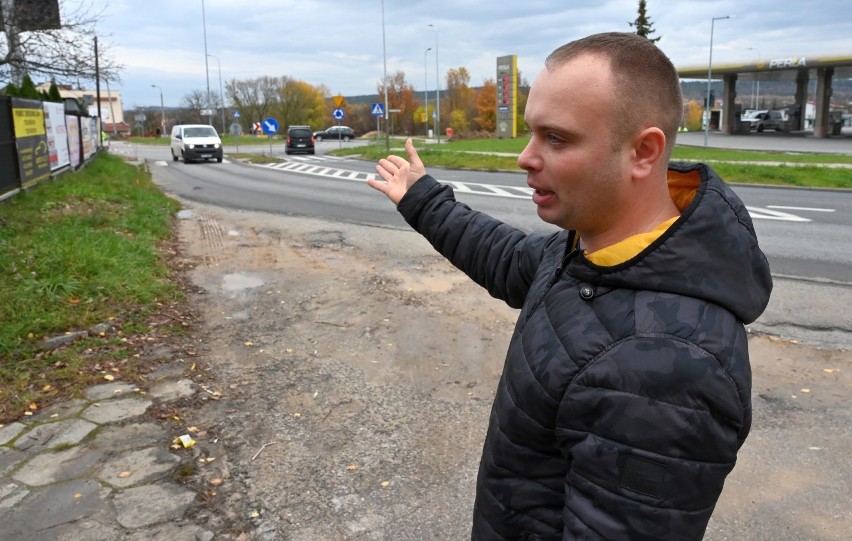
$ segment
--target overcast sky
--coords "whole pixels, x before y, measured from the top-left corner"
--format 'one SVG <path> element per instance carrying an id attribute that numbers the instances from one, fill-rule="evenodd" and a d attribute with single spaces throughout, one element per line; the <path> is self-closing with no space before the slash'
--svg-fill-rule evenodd
<path id="1" fill-rule="evenodd" d="M 206 91 L 208 80 L 212 93 L 219 90 L 219 64 L 211 57 L 205 70 L 205 25 L 207 52 L 219 58 L 222 81 L 284 75 L 316 85 L 324 84 L 332 94 L 359 95 L 375 93 L 386 57 L 388 75 L 401 70 L 418 91 L 435 89 L 436 34 L 441 79 L 449 68 L 466 67 L 473 87 L 494 76 L 497 56 L 516 54 L 521 75 L 532 82 L 550 51 L 564 43 L 589 34 L 607 31 L 632 31 L 627 22 L 636 19 L 638 0 L 384 0 L 385 54 L 383 50 L 382 0 L 203 0 L 184 0 L 63 0 L 69 7 L 84 3 L 103 14 L 98 30 L 100 43 L 108 46 L 115 60 L 124 66 L 120 83 L 109 86 L 121 90 L 125 108 L 159 105 L 159 90 L 150 85 L 162 86 L 165 106 L 177 106 L 192 89 Z M 805 56 L 852 55 L 852 0 L 647 0 L 647 9 L 661 47 L 677 67 L 706 66 L 708 61 L 712 18 L 732 15 L 732 19 L 715 21 L 713 36 L 713 64 Z"/>

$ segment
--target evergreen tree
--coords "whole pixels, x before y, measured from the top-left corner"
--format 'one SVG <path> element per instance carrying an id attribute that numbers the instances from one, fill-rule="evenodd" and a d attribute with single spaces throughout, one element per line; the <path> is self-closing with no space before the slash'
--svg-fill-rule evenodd
<path id="1" fill-rule="evenodd" d="M 47 101 L 62 103 L 62 98 L 58 87 L 53 80 L 49 88 L 48 94 Z"/>
<path id="2" fill-rule="evenodd" d="M 40 93 L 36 88 L 34 83 L 28 74 L 25 74 L 22 79 L 21 86 L 19 90 L 18 96 L 24 98 L 40 100 L 42 97 Z"/>
<path id="3" fill-rule="evenodd" d="M 636 34 L 645 38 L 654 43 L 660 40 L 662 37 L 651 38 L 650 36 L 656 32 L 653 28 L 653 24 L 647 16 L 646 11 L 646 0 L 639 0 L 638 15 L 634 22 L 628 22 L 628 24 L 636 29 Z"/>

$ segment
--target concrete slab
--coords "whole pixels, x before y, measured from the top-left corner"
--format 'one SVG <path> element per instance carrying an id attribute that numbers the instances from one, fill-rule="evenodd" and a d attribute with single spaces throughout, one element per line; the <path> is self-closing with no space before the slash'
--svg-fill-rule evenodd
<path id="1" fill-rule="evenodd" d="M 86 398 L 94 401 L 107 399 L 125 395 L 136 392 L 137 386 L 133 384 L 120 382 L 113 382 L 88 388 L 84 393 Z"/>
<path id="2" fill-rule="evenodd" d="M 148 381 L 157 382 L 164 379 L 175 380 L 180 379 L 182 375 L 190 369 L 190 363 L 182 360 L 178 360 L 170 363 L 164 364 L 148 375 Z"/>
<path id="3" fill-rule="evenodd" d="M 61 525 L 46 532 L 47 535 L 52 535 L 51 540 L 56 541 L 124 541 L 126 538 L 124 533 L 116 526 L 104 524 L 91 520 L 84 520 L 69 524 Z"/>
<path id="4" fill-rule="evenodd" d="M 73 399 L 68 401 L 55 404 L 37 412 L 33 416 L 20 418 L 20 422 L 30 425 L 47 423 L 72 417 L 77 415 L 89 402 L 82 399 Z"/>
<path id="5" fill-rule="evenodd" d="M 205 530 L 197 525 L 188 525 L 162 524 L 137 532 L 126 537 L 123 541 L 151 541 L 152 539 L 174 541 L 211 541 L 214 537 L 213 533 Z"/>
<path id="6" fill-rule="evenodd" d="M 30 489 L 24 486 L 13 483 L 6 483 L 0 487 L 0 526 L 4 525 L 2 520 L 5 515 L 13 512 L 18 503 L 30 494 Z"/>
<path id="7" fill-rule="evenodd" d="M 165 448 L 170 444 L 172 439 L 165 428 L 153 423 L 146 422 L 115 426 L 108 426 L 102 427 L 90 443 L 91 446 L 108 451 L 122 451 L 146 447 L 159 442 Z"/>
<path id="8" fill-rule="evenodd" d="M 43 453 L 38 455 L 24 465 L 12 475 L 12 479 L 21 483 L 31 486 L 43 486 L 53 483 L 81 477 L 92 471 L 95 467 L 104 457 L 103 452 L 85 447 L 76 446 L 71 448 L 53 453 Z"/>
<path id="9" fill-rule="evenodd" d="M 83 519 L 101 517 L 106 519 L 105 513 L 109 506 L 106 501 L 111 491 L 93 480 L 74 480 L 33 490 L 31 494 L 17 505 L 14 512 L 0 518 L 0 529 L 3 533 L 4 539 L 25 539 L 29 540 L 42 539 L 49 539 L 43 532 L 62 524 L 66 524 Z"/>
<path id="10" fill-rule="evenodd" d="M 117 494 L 114 499 L 114 506 L 116 510 L 118 522 L 125 528 L 139 528 L 175 520 L 181 517 L 195 500 L 196 493 L 172 483 L 161 483 L 156 485 L 146 485 L 128 489 Z"/>
<path id="11" fill-rule="evenodd" d="M 152 400 L 144 398 L 129 397 L 122 399 L 105 401 L 93 404 L 86 409 L 81 415 L 84 419 L 100 424 L 115 422 L 133 418 L 142 415 L 152 404 Z"/>
<path id="12" fill-rule="evenodd" d="M 26 453 L 7 447 L 0 447 L 0 476 L 4 475 L 9 471 L 15 467 L 28 456 Z"/>
<path id="13" fill-rule="evenodd" d="M 27 428 L 27 425 L 23 424 L 19 422 L 14 422 L 10 424 L 3 426 L 0 430 L 0 445 L 4 445 L 16 437 Z"/>
<path id="14" fill-rule="evenodd" d="M 70 419 L 61 421 L 35 426 L 16 440 L 13 446 L 18 449 L 29 452 L 40 452 L 47 449 L 52 449 L 62 445 L 79 443 L 90 433 L 97 428 L 97 425 L 82 419 Z"/>
<path id="15" fill-rule="evenodd" d="M 104 463 L 96 475 L 98 479 L 114 487 L 125 488 L 154 481 L 168 476 L 171 470 L 181 462 L 180 458 L 164 449 L 154 447 L 126 452 Z"/>
<path id="16" fill-rule="evenodd" d="M 186 379 L 181 379 L 177 381 L 164 381 L 152 387 L 146 396 L 156 400 L 169 401 L 192 396 L 196 393 L 198 388 L 193 381 Z"/>

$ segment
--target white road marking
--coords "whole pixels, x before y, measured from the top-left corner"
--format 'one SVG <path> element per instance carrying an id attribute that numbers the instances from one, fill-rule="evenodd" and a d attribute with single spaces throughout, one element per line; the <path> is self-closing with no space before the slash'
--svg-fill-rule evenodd
<path id="1" fill-rule="evenodd" d="M 753 219 L 763 219 L 796 222 L 810 222 L 812 220 L 791 214 L 766 208 L 752 207 L 746 207 L 749 213 Z"/>
<path id="2" fill-rule="evenodd" d="M 439 182 L 450 185 L 457 192 L 477 195 L 521 199 L 529 199 L 533 190 L 526 186 L 509 186 L 478 183 L 439 180 Z M 289 162 L 285 163 L 256 165 L 256 166 L 285 171 L 289 171 L 335 179 L 352 180 L 363 182 L 374 176 L 370 173 L 358 172 L 322 166 L 308 166 L 304 163 Z M 805 223 L 813 220 L 775 209 L 796 210 L 827 212 L 833 212 L 833 209 L 820 209 L 800 207 L 766 206 L 766 208 L 756 207 L 746 207 L 753 219 L 762 219 Z"/>
<path id="3" fill-rule="evenodd" d="M 802 207 L 787 206 L 771 205 L 767 205 L 767 208 L 790 210 L 810 211 L 815 212 L 835 212 L 835 209 L 820 208 Z"/>

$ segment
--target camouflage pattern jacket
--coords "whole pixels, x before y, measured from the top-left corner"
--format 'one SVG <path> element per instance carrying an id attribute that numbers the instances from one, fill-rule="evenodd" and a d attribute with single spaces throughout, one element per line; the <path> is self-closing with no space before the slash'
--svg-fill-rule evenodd
<path id="1" fill-rule="evenodd" d="M 683 215 L 659 238 L 632 259 L 612 267 L 595 266 L 573 247 L 573 232 L 564 231 L 549 235 L 529 235 L 455 201 L 452 190 L 427 175 L 414 184 L 397 206 L 404 218 L 450 261 L 496 297 L 521 310 L 508 351 L 494 401 L 479 470 L 472 534 L 474 540 L 701 539 L 723 486 L 751 426 L 751 375 L 745 324 L 754 321 L 766 307 L 772 286 L 767 260 L 759 248 L 751 219 L 739 198 L 704 164 L 671 164 L 668 184 Z"/>

